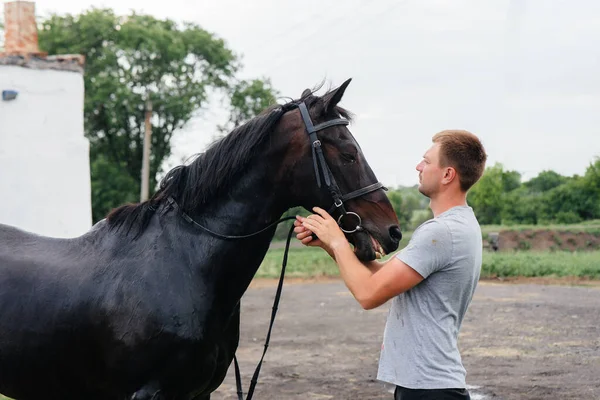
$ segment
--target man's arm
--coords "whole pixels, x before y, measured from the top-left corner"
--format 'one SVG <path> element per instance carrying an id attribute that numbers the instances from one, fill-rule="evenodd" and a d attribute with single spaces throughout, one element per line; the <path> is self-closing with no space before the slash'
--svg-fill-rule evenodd
<path id="1" fill-rule="evenodd" d="M 383 304 L 392 298 L 412 288 L 422 281 L 423 277 L 410 267 L 396 257 L 392 258 L 385 263 L 371 262 L 366 265 L 360 262 L 350 247 L 340 246 L 333 249 L 335 259 L 339 267 L 341 275 L 348 288 L 362 307 L 367 310 L 375 308 Z M 373 272 L 369 267 L 377 270 Z"/>
<path id="2" fill-rule="evenodd" d="M 350 245 L 332 217 L 323 210 L 314 208 L 320 215 L 310 219 L 299 217 L 298 221 L 302 223 L 304 228 L 311 232 L 315 232 L 320 238 L 317 245 L 324 248 L 334 259 L 339 267 L 341 275 L 346 285 L 363 308 L 372 309 L 384 303 L 391 298 L 413 287 L 423 280 L 423 277 L 410 267 L 396 257 L 392 258 L 384 263 L 374 261 L 367 263 L 362 263 L 356 256 Z M 313 239 L 299 227 L 296 231 L 305 233 L 296 235 L 303 243 L 309 245 Z"/>
<path id="3" fill-rule="evenodd" d="M 379 271 L 389 260 L 385 262 L 381 262 L 376 260 L 372 261 L 362 263 L 373 273 L 375 273 Z"/>

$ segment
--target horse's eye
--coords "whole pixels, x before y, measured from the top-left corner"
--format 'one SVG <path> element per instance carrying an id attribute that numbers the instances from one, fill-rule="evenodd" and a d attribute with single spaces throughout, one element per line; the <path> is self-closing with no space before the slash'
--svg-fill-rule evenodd
<path id="1" fill-rule="evenodd" d="M 346 153 L 345 153 L 341 155 L 342 159 L 348 163 L 354 163 L 356 162 L 356 158 L 354 155 Z"/>

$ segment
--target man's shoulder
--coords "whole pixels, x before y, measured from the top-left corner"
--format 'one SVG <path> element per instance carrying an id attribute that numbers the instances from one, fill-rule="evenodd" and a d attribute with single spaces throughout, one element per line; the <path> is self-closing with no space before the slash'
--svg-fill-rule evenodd
<path id="1" fill-rule="evenodd" d="M 451 234 L 447 221 L 440 218 L 433 218 L 427 221 L 426 221 L 419 226 L 414 232 L 413 237 L 437 235 L 442 235 L 442 236 Z"/>
<path id="2" fill-rule="evenodd" d="M 416 229 L 411 238 L 408 245 L 405 249 L 406 251 L 417 250 L 423 256 L 434 253 L 439 254 L 443 250 L 451 250 L 453 240 L 451 231 L 446 223 L 438 218 L 434 218 L 423 223 Z"/>

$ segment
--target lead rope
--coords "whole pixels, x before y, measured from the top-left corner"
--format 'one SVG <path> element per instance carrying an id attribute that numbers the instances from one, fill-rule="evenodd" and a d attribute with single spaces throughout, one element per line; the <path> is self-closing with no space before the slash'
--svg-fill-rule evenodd
<path id="1" fill-rule="evenodd" d="M 281 273 L 272 309 L 271 318 L 266 338 L 262 355 L 253 375 L 246 399 L 247 400 L 251 400 L 257 383 L 261 367 L 269 345 L 271 334 L 275 319 L 282 291 L 290 244 L 293 233 L 294 227 L 293 224 L 288 234 L 282 265 Z M 244 400 L 241 379 L 240 368 L 236 357 L 234 354 L 234 360 L 236 383 L 238 399 L 240 400 Z"/>

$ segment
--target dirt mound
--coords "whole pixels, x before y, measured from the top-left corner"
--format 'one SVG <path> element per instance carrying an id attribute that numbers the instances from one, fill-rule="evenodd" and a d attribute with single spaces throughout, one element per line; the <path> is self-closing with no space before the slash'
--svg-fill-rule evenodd
<path id="1" fill-rule="evenodd" d="M 499 251 L 520 250 L 555 251 L 583 251 L 596 250 L 600 249 L 600 232 L 582 232 L 566 231 L 544 230 L 506 230 L 495 234 L 491 233 L 485 236 L 484 239 L 490 247 L 496 246 Z"/>

